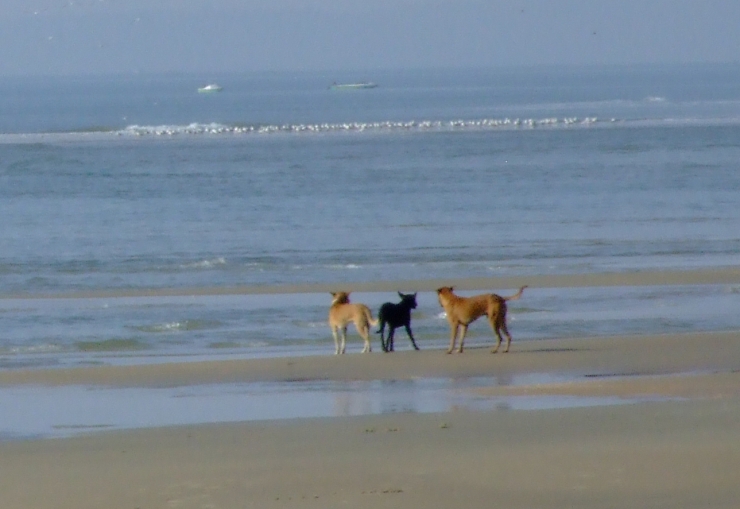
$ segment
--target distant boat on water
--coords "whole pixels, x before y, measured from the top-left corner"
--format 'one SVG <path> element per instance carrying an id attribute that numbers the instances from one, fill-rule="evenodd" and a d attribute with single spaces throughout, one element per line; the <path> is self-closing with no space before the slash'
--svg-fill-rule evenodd
<path id="1" fill-rule="evenodd" d="M 201 93 L 208 93 L 219 92 L 223 90 L 223 88 L 217 84 L 213 83 L 212 83 L 199 88 L 198 87 L 198 92 Z"/>
<path id="2" fill-rule="evenodd" d="M 347 83 L 341 84 L 334 82 L 329 88 L 332 90 L 345 90 L 368 89 L 376 88 L 379 86 L 375 83 L 371 82 Z"/>

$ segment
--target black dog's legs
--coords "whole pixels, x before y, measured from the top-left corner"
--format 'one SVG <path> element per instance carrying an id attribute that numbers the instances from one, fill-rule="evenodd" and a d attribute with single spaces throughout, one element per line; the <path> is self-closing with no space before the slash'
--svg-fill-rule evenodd
<path id="1" fill-rule="evenodd" d="M 384 352 L 388 352 L 388 348 L 387 343 L 384 336 L 385 323 L 386 322 L 381 320 L 380 325 L 380 329 L 376 332 L 381 335 L 381 347 Z M 390 329 L 391 331 L 392 333 L 392 329 Z"/>
<path id="2" fill-rule="evenodd" d="M 386 348 L 387 346 L 386 352 L 394 352 L 394 336 L 395 328 L 393 327 L 389 327 L 389 331 L 388 338 L 386 344 Z"/>
<path id="3" fill-rule="evenodd" d="M 410 339 L 414 349 L 418 351 L 419 350 L 420 350 L 416 343 L 414 338 L 409 324 L 405 324 L 405 329 Z"/>

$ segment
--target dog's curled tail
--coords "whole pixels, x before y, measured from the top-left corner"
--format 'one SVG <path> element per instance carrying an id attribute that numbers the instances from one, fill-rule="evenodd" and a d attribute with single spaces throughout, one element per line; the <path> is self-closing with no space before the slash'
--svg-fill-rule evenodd
<path id="1" fill-rule="evenodd" d="M 517 300 L 522 296 L 524 289 L 528 288 L 528 285 L 523 285 L 525 286 L 520 287 L 519 291 L 515 294 L 511 296 L 504 297 L 502 298 L 506 301 Z"/>
<path id="2" fill-rule="evenodd" d="M 363 309 L 365 315 L 368 322 L 371 326 L 376 326 L 378 325 L 380 321 L 379 319 L 375 319 L 373 318 L 372 313 L 369 308 L 365 306 Z M 379 330 L 378 333 L 380 332 Z"/>

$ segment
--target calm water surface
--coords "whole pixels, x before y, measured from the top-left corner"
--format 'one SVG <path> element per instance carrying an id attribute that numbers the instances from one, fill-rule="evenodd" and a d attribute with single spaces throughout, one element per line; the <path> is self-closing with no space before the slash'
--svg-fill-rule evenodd
<path id="1" fill-rule="evenodd" d="M 325 73 L 228 75 L 217 78 L 225 90 L 216 94 L 197 94 L 205 77 L 183 75 L 5 79 L 0 87 L 0 296 L 0 369 L 216 357 L 331 353 L 325 318 L 329 295 L 198 297 L 145 297 L 146 289 L 211 289 L 254 284 L 335 283 L 339 288 L 366 281 L 696 268 L 738 265 L 740 249 L 740 67 L 724 66 L 561 68 L 377 73 L 377 89 L 348 92 L 328 91 L 327 84 L 342 78 Z M 663 332 L 737 328 L 738 288 L 732 286 L 531 290 L 511 308 L 512 332 L 521 340 L 596 334 Z M 423 294 L 414 321 L 423 348 L 443 345 L 448 334 L 434 296 Z M 393 293 L 355 296 L 374 307 L 395 297 Z M 80 295 L 78 299 L 16 298 L 20 295 L 51 296 L 59 293 Z M 481 323 L 470 340 L 488 341 L 488 332 Z M 96 291 L 114 292 L 111 298 L 82 298 Z M 115 297 L 115 291 L 140 293 L 141 297 Z"/>

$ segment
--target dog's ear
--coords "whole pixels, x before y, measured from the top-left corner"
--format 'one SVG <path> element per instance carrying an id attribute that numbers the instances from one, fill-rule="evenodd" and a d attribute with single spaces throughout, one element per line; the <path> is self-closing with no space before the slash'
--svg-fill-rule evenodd
<path id="1" fill-rule="evenodd" d="M 397 292 L 399 296 L 401 299 L 405 298 L 405 295 L 403 293 L 399 292 Z"/>

